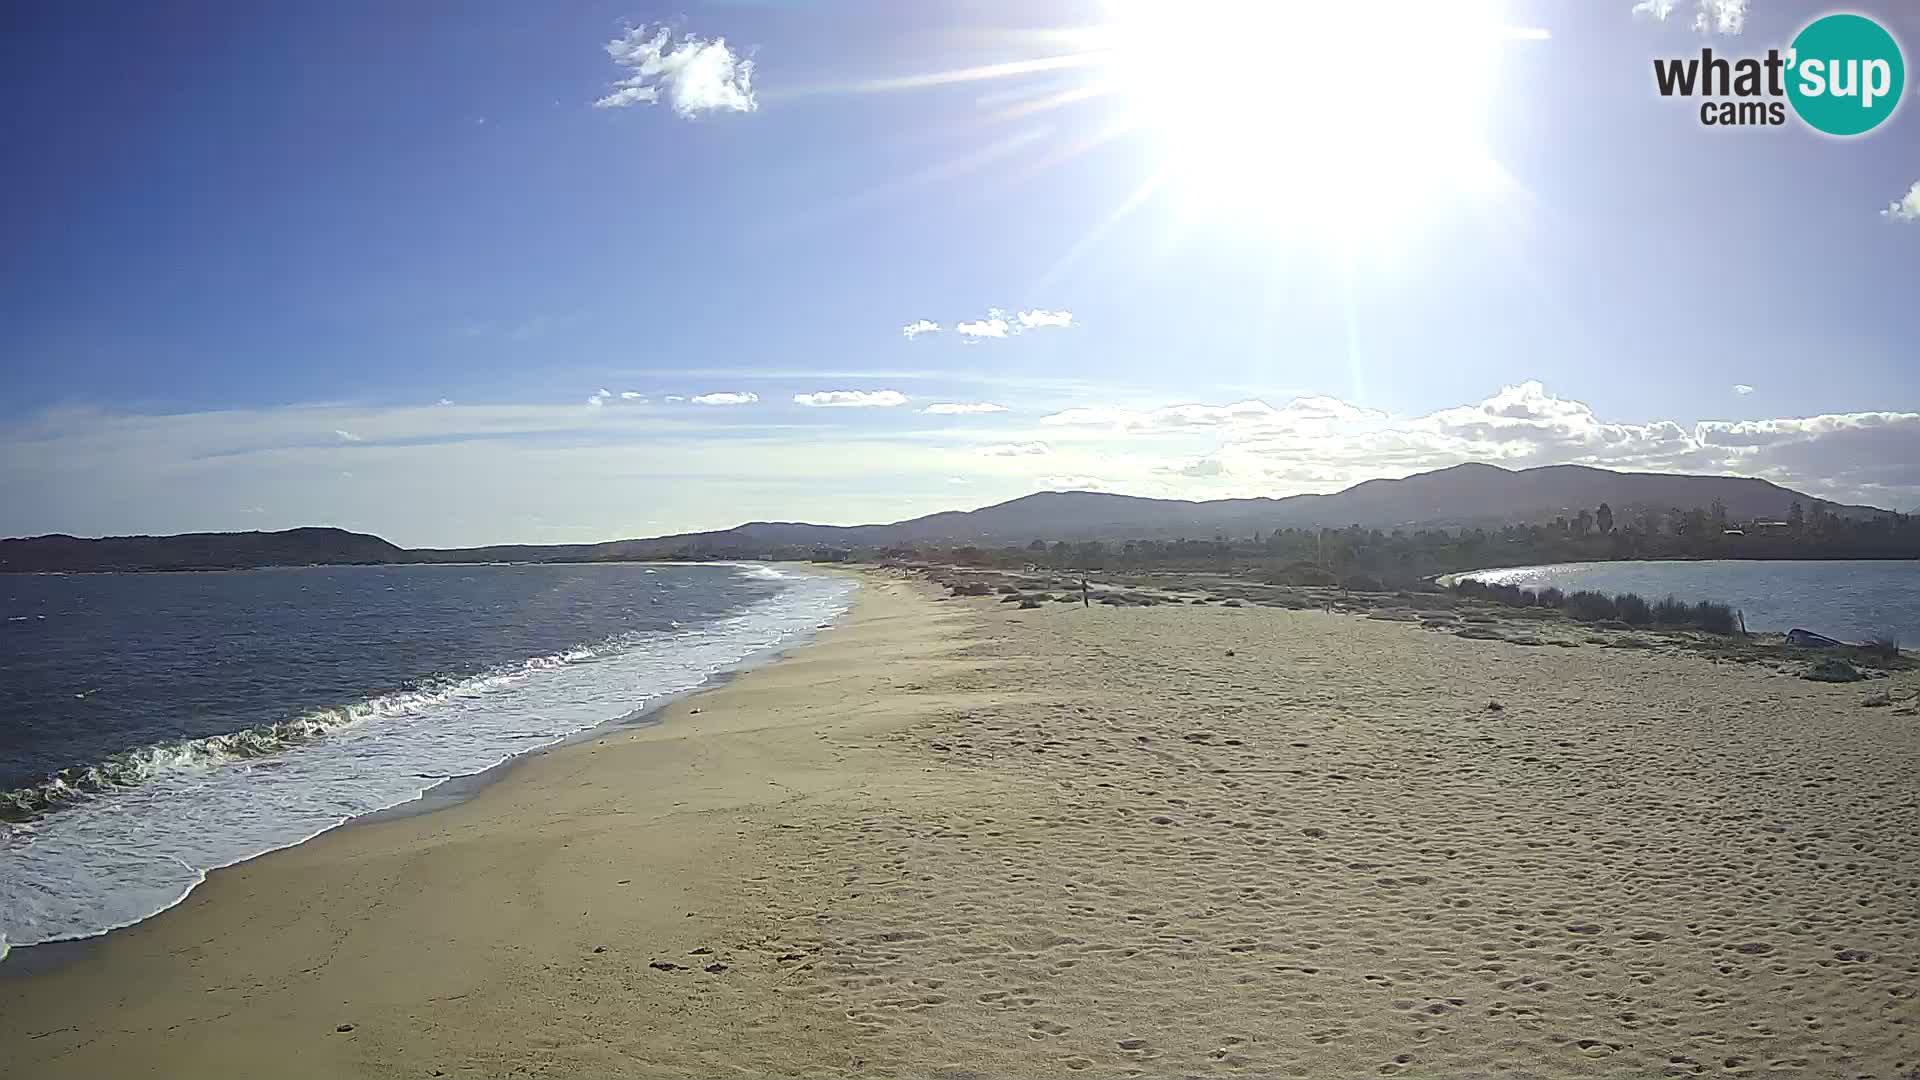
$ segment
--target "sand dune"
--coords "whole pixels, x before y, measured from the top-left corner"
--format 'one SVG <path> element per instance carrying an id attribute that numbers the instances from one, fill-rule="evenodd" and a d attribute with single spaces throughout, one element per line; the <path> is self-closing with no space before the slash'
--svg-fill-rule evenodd
<path id="1" fill-rule="evenodd" d="M 986 599 L 935 600 L 914 583 L 875 580 L 846 626 L 792 658 L 677 706 L 662 726 L 544 755 L 461 807 L 347 830 L 216 876 L 191 902 L 46 975 L 0 980 L 0 1038 L 16 1075 L 511 1075 L 1371 1075 L 1904 1076 L 1920 1064 L 1920 721 L 1860 703 L 1875 688 L 1816 685 L 1752 666 L 1597 647 L 1546 649 L 1456 638 L 1403 623 L 1256 607 L 1044 608 L 1022 612 Z"/>

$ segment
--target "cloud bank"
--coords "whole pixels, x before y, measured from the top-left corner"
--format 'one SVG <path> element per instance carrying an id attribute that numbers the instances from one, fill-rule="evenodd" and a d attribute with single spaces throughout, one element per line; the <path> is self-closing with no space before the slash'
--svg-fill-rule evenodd
<path id="1" fill-rule="evenodd" d="M 1006 406 L 984 402 L 942 402 L 931 404 L 920 410 L 922 414 L 937 415 L 966 415 L 996 413 L 1009 411 Z"/>
<path id="2" fill-rule="evenodd" d="M 1920 509 L 1920 412 L 1876 410 L 1791 417 L 1616 422 L 1538 382 L 1519 382 L 1469 403 L 1398 417 L 1333 397 L 1077 405 L 1034 419 L 1012 412 L 912 412 L 885 425 L 772 423 L 763 409 L 581 407 L 578 398 L 528 405 L 292 406 L 176 414 L 116 413 L 80 406 L 0 421 L 0 535 L 155 533 L 333 524 L 375 532 L 401 543 L 444 547 L 486 542 L 571 542 L 727 527 L 755 518 L 850 523 L 893 520 L 954 507 L 952 477 L 968 481 L 967 503 L 980 506 L 1052 486 L 1182 498 L 1213 498 L 1334 491 L 1361 481 L 1482 460 L 1515 469 L 1568 462 L 1623 470 L 1753 475 L 1824 498 L 1904 510 Z M 699 395 L 706 402 L 745 406 L 759 399 L 749 390 Z"/>
<path id="3" fill-rule="evenodd" d="M 795 394 L 792 400 L 795 404 L 808 407 L 848 407 L 852 408 L 895 407 L 907 404 L 907 396 L 895 390 L 865 391 L 842 390 Z"/>
<path id="4" fill-rule="evenodd" d="M 605 49 L 614 62 L 630 74 L 612 84 L 610 93 L 594 102 L 595 108 L 618 108 L 654 104 L 664 98 L 676 114 L 689 120 L 714 111 L 751 112 L 758 107 L 752 88 L 754 61 L 740 58 L 721 38 L 707 39 L 687 34 L 676 43 L 670 30 L 664 26 L 652 32 L 644 24 L 607 43 Z"/>
<path id="5" fill-rule="evenodd" d="M 902 329 L 903 336 L 908 340 L 912 340 L 924 334 L 939 332 L 941 328 L 939 324 L 926 319 L 920 319 L 906 324 Z"/>

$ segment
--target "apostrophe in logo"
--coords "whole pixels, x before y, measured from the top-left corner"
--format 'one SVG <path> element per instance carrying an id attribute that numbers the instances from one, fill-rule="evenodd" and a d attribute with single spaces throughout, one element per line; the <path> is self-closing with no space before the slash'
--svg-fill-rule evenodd
<path id="1" fill-rule="evenodd" d="M 1882 124 L 1896 109 L 1904 90 L 1904 61 L 1897 41 L 1875 21 L 1854 13 L 1826 14 L 1805 27 L 1786 50 L 1771 48 L 1761 57 L 1723 57 L 1704 47 L 1698 57 L 1654 59 L 1655 86 L 1663 97 L 1705 97 L 1698 110 L 1701 125 L 1712 127 L 1779 126 L 1786 122 L 1788 105 L 1810 128 L 1840 138 L 1863 134 Z"/>
<path id="2" fill-rule="evenodd" d="M 1814 21 L 1799 33 L 1788 52 L 1788 97 L 1795 111 L 1810 126 L 1829 135 L 1852 136 L 1870 131 L 1892 115 L 1904 91 L 1904 62 L 1898 43 L 1875 21 L 1856 14 L 1832 14 Z"/>

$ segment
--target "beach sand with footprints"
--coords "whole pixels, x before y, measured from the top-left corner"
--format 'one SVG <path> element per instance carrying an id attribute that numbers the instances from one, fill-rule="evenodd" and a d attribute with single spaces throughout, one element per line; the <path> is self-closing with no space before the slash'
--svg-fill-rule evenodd
<path id="1" fill-rule="evenodd" d="M 1878 691 L 1912 692 L 1915 675 L 1853 686 L 1810 683 L 1767 666 L 1599 646 L 1544 648 L 1430 632 L 1410 623 L 1257 606 L 1037 607 L 953 597 L 913 579 L 872 575 L 847 621 L 787 659 L 670 707 L 660 724 L 541 754 L 462 805 L 354 827 L 217 874 L 182 906 L 35 974 L 0 978 L 0 1045 L 7 1075 L 312 1075 L 1525 1076 L 1901 1077 L 1920 1069 L 1920 720 L 1862 702 Z"/>

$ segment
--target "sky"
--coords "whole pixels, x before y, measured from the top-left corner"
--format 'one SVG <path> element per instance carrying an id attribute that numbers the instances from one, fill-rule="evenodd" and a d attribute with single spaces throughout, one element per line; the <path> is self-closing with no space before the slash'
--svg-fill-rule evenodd
<path id="1" fill-rule="evenodd" d="M 1333 2 L 630 0 L 624 3 L 10 4 L 0 17 L 0 463 L 0 535 L 107 535 L 339 525 L 412 546 L 580 542 L 728 527 L 746 521 L 883 522 L 1069 487 L 1191 499 L 1316 492 L 1470 461 L 1757 475 L 1824 497 L 1909 511 L 1920 504 L 1920 109 L 1909 99 L 1868 135 L 1830 138 L 1787 114 L 1783 126 L 1703 127 L 1697 102 L 1656 93 L 1653 59 L 1782 49 L 1827 5 L 1768 0 Z M 1920 60 L 1920 6 L 1863 0 L 1846 8 L 1876 18 Z"/>

